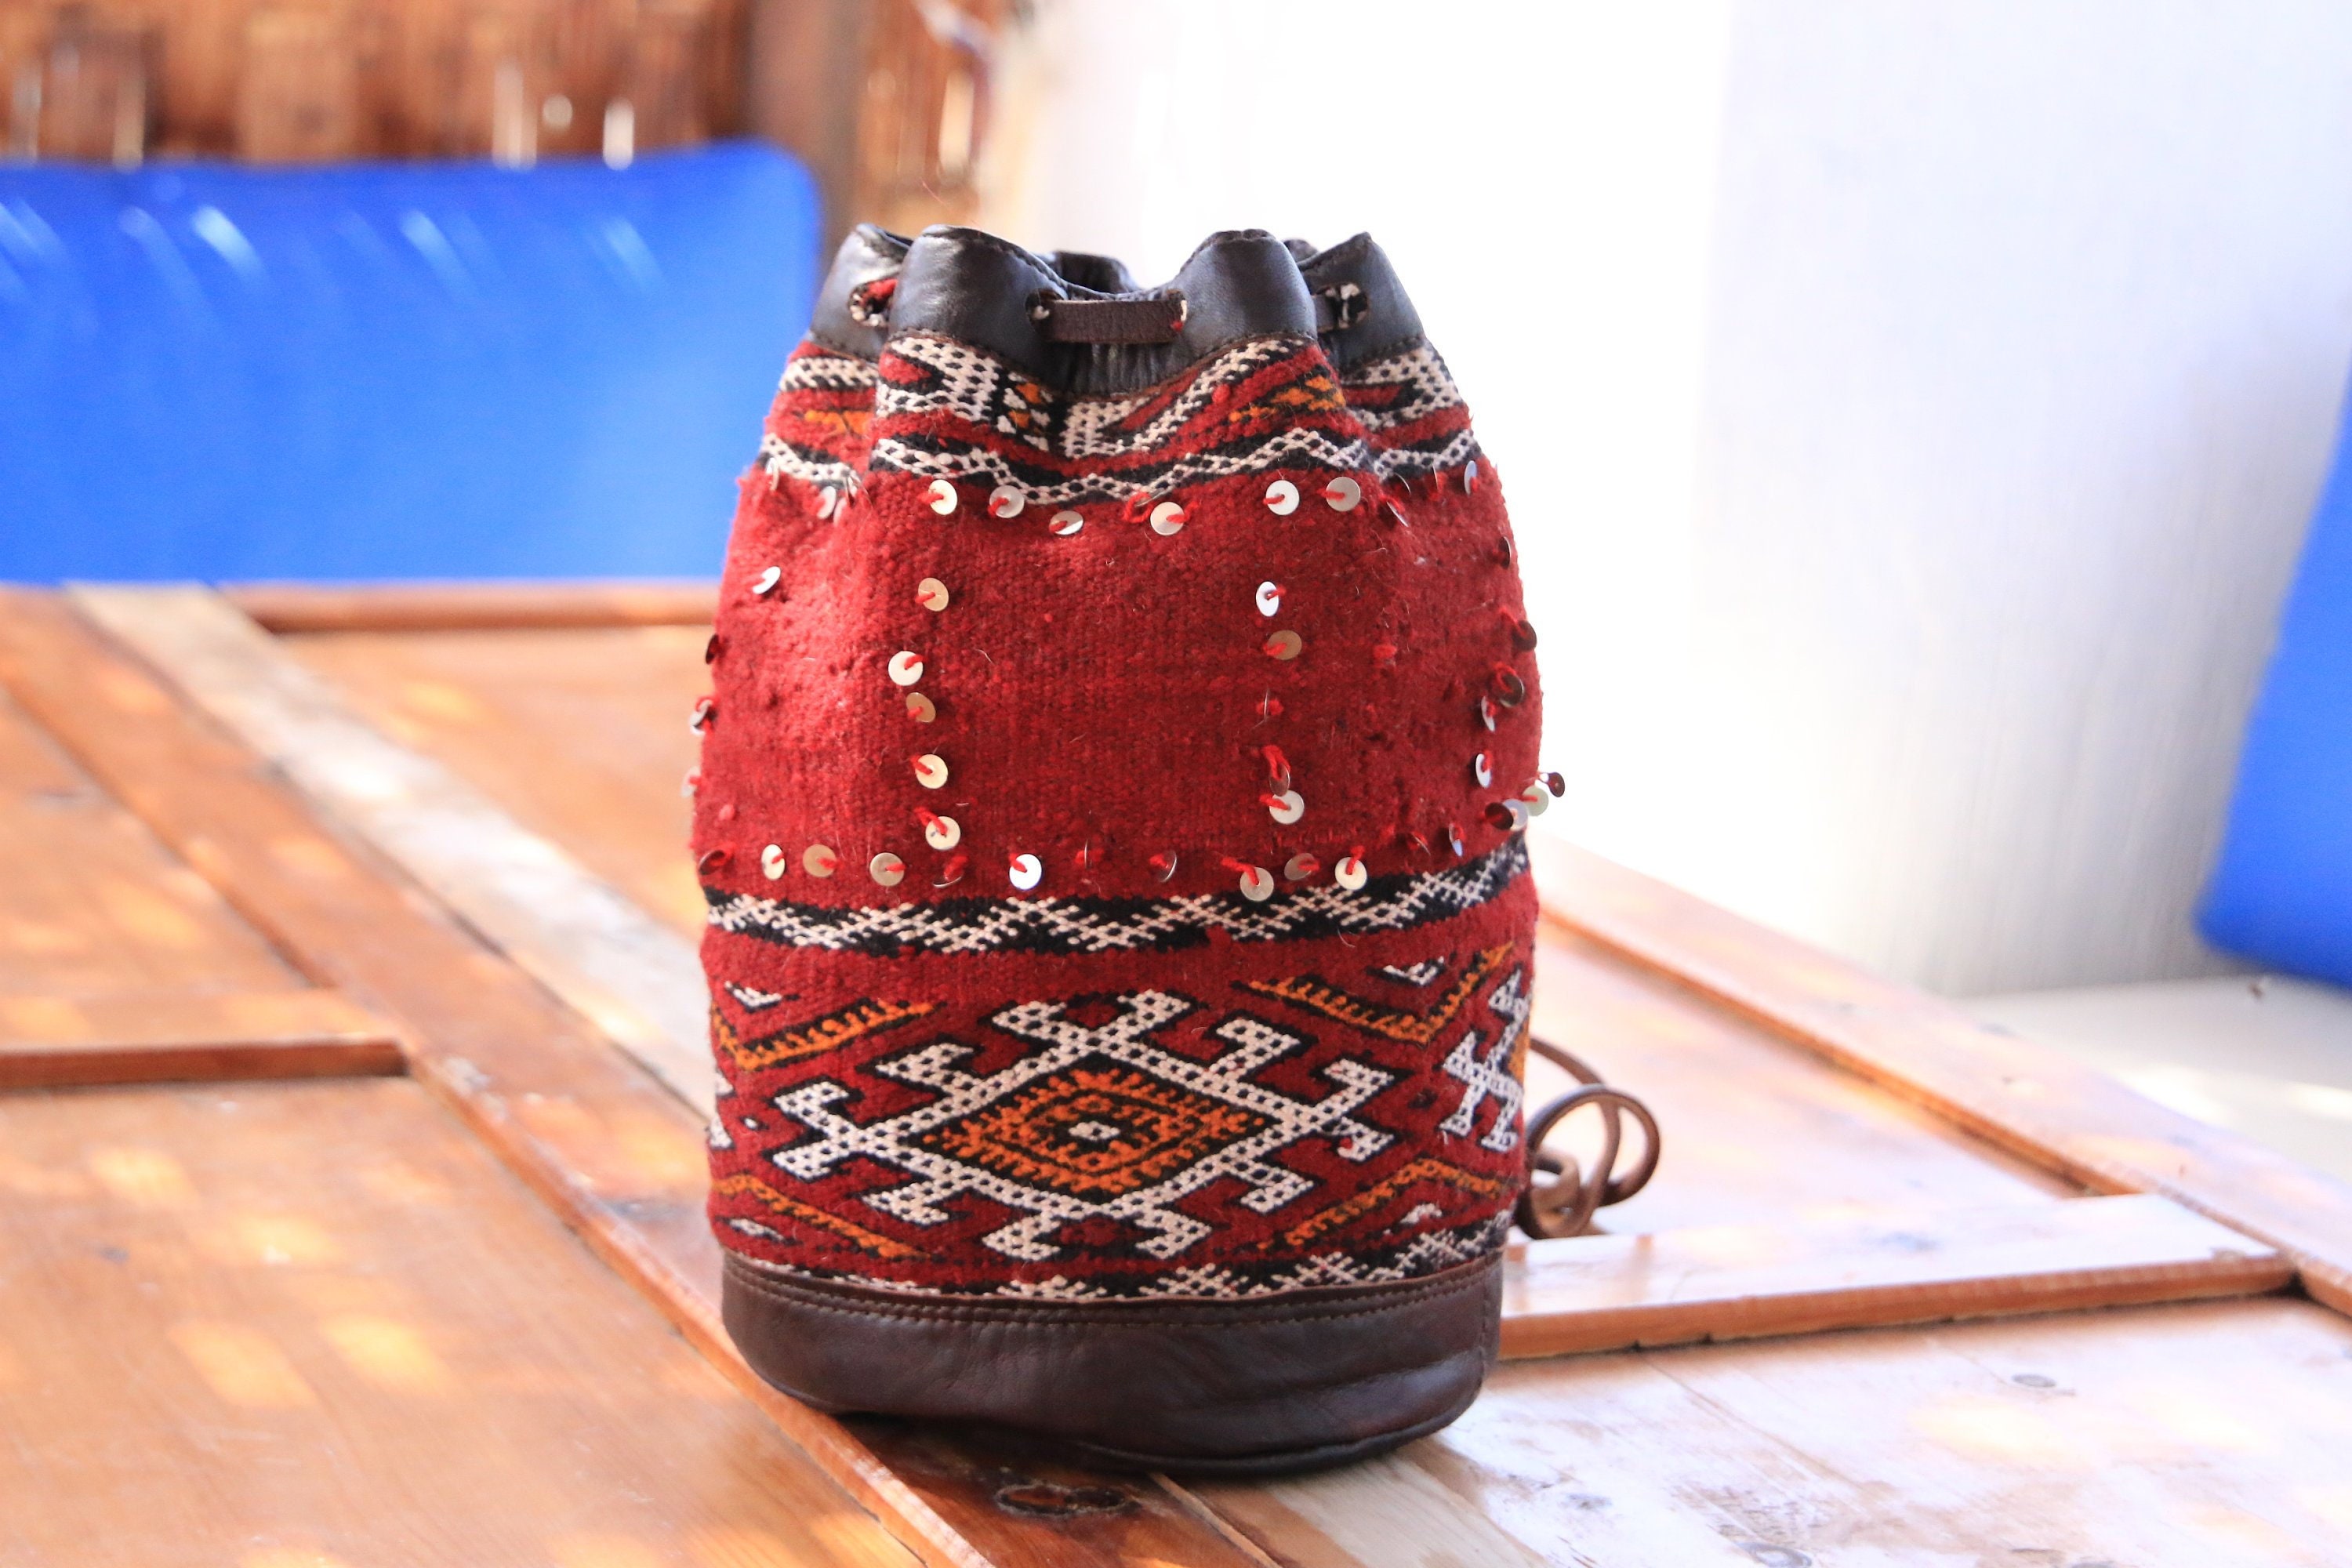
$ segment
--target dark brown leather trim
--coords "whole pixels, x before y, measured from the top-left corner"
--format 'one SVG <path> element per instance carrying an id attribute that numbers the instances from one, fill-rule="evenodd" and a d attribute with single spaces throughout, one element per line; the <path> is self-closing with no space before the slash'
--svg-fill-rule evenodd
<path id="1" fill-rule="evenodd" d="M 1326 355 L 1342 374 L 1423 337 L 1423 323 L 1387 258 L 1368 234 L 1360 234 L 1321 252 L 1297 258 L 1301 274 L 1318 303 L 1318 329 Z M 1305 247 L 1292 241 L 1294 255 Z"/>
<path id="2" fill-rule="evenodd" d="M 1141 290 L 1117 258 L 1066 250 L 1036 255 L 975 229 L 935 226 L 915 240 L 866 224 L 845 239 L 814 307 L 811 337 L 870 361 L 896 332 L 926 332 L 977 345 L 1067 391 L 1082 394 L 1129 393 L 1157 384 L 1229 342 L 1268 334 L 1315 335 L 1341 373 L 1421 339 L 1421 320 L 1382 250 L 1364 233 L 1318 253 L 1303 240 L 1278 243 L 1258 230 L 1212 235 L 1165 289 Z M 889 277 L 900 280 L 884 307 L 873 308 L 861 291 Z M 1178 295 L 1185 298 L 1185 315 L 1171 323 L 1162 313 Z"/>
<path id="3" fill-rule="evenodd" d="M 865 287 L 898 273 L 913 241 L 870 224 L 858 226 L 842 241 L 814 307 L 808 336 L 819 342 L 866 360 L 877 360 L 888 333 L 887 320 L 879 314 L 861 320 L 852 304 Z"/>
<path id="4" fill-rule="evenodd" d="M 1066 250 L 1048 251 L 1040 258 L 1049 268 L 1069 282 L 1103 295 L 1121 295 L 1140 292 L 1139 287 L 1122 262 L 1111 257 Z"/>
<path id="5" fill-rule="evenodd" d="M 1181 294 L 1187 305 L 1184 321 L 1171 341 L 1157 342 L 1055 342 L 1032 309 L 1041 300 L 1118 298 L 1085 287 L 1056 272 L 1045 260 L 992 235 L 970 228 L 934 226 L 910 246 L 890 304 L 890 334 L 930 334 L 981 347 L 1048 384 L 1082 395 L 1126 393 L 1154 387 L 1228 343 L 1255 336 L 1315 334 L 1315 310 L 1305 282 L 1286 247 L 1261 230 L 1213 234 L 1198 247 L 1160 295 Z"/>
<path id="6" fill-rule="evenodd" d="M 820 1408 L 992 1426 L 1049 1438 L 1093 1463 L 1193 1474 L 1275 1474 L 1367 1457 L 1444 1426 L 1469 1405 L 1496 1355 L 1501 1291 L 1499 1255 L 1400 1284 L 1321 1289 L 1234 1301 L 1195 1299 L 1143 1303 L 1082 1303 L 914 1295 L 809 1279 L 729 1254 L 723 1290 L 723 1319 L 748 1363 L 772 1384 Z"/>

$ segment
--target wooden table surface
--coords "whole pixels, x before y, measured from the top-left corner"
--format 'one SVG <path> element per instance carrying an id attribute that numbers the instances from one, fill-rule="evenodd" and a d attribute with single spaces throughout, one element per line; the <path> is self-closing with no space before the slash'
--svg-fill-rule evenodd
<path id="1" fill-rule="evenodd" d="M 1308 1479 L 1213 1485 L 1082 1474 L 919 1426 L 823 1417 L 757 1384 L 717 1326 L 717 1248 L 701 1222 L 699 898 L 682 847 L 708 589 L 93 590 L 0 595 L 0 1564 L 750 1568 L 766 1564 L 2000 1564 L 2007 1568 L 2352 1562 L 2352 1190 L 1824 956 L 1538 835 L 1548 912 L 1536 1026 L 1649 1101 L 1667 1136 L 1657 1178 L 1591 1236 L 1514 1249 L 1502 1368 L 1463 1421 L 1385 1459 Z M 1562 1087 L 1539 1063 L 1530 1102 Z"/>

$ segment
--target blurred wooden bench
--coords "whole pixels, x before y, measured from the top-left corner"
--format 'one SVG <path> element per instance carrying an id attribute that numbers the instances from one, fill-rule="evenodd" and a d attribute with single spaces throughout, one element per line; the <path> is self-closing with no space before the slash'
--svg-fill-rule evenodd
<path id="1" fill-rule="evenodd" d="M 715 1320 L 716 1248 L 701 1221 L 699 897 L 681 848 L 709 590 L 653 586 L 572 590 L 92 589 L 0 595 L 0 1562 L 289 1564 L 1201 1563 L 2319 1563 L 2352 1560 L 2352 1189 L 2143 1100 L 2104 1078 L 1594 858 L 1538 842 L 1549 905 L 1538 1026 L 1651 1102 L 1668 1140 L 1657 1179 L 1591 1237 L 1525 1245 L 1514 1254 L 1504 1367 L 1460 1424 L 1388 1459 L 1316 1478 L 1210 1486 L 1080 1474 L 934 1430 L 819 1415 L 762 1387 L 734 1359 Z"/>

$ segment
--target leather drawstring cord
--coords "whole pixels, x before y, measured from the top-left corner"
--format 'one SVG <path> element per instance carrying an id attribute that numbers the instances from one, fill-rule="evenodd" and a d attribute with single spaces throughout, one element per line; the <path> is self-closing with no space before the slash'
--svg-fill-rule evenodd
<path id="1" fill-rule="evenodd" d="M 1029 312 L 1048 342 L 1099 344 L 1162 344 L 1175 341 L 1189 317 L 1189 303 L 1180 290 L 1144 299 L 1066 299 L 1041 294 L 1033 300 Z"/>
<path id="2" fill-rule="evenodd" d="M 1528 1047 L 1575 1077 L 1580 1087 L 1555 1099 L 1527 1121 L 1524 1133 L 1528 1179 L 1513 1215 L 1519 1230 L 1533 1238 L 1553 1238 L 1585 1234 L 1597 1209 L 1624 1201 L 1641 1191 L 1657 1168 L 1661 1134 L 1652 1111 L 1633 1095 L 1606 1084 L 1591 1066 L 1564 1048 L 1529 1034 Z M 1597 1107 L 1601 1116 L 1601 1146 L 1588 1174 L 1572 1155 L 1549 1153 L 1543 1146 L 1554 1129 L 1572 1112 L 1587 1105 Z M 1621 1177 L 1614 1173 L 1622 1143 L 1622 1118 L 1629 1116 L 1642 1127 L 1644 1148 L 1631 1172 Z"/>

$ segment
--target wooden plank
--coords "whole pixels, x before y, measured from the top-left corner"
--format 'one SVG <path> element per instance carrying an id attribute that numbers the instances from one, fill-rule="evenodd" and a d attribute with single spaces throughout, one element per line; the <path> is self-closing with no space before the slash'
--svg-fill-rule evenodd
<path id="1" fill-rule="evenodd" d="M 327 834 L 267 764 L 181 704 L 155 676 L 52 595 L 0 589 L 0 682 L 100 781 L 320 979 L 341 986 L 402 1025 L 418 1079 L 467 1117 L 498 1154 L 616 1268 L 639 1284 L 675 1323 L 792 1437 L 929 1564 L 1045 1562 L 1072 1568 L 1119 1562 L 1118 1539 L 1097 1517 L 1040 1518 L 998 1504 L 1000 1467 L 974 1452 L 961 1473 L 903 1479 L 841 1424 L 768 1389 L 736 1357 L 717 1316 L 718 1247 L 701 1216 L 705 1168 L 699 1127 L 689 1112 L 550 994 L 453 923 L 436 906 L 400 887 L 370 852 Z M 1165 1560 L 1217 1568 L 1255 1560 L 1154 1488 L 1105 1481 L 1127 1494 L 1117 1517 L 1174 1536 Z M 959 1500 L 953 1527 L 930 1499 L 950 1494 Z"/>
<path id="2" fill-rule="evenodd" d="M 0 1512 L 0 1561 L 28 1563 L 258 1563 L 854 1564 L 872 1568 L 914 1560 L 575 1239 L 414 1082 L 380 1080 L 12 1096 L 0 1100 L 0 1446 L 10 1505 Z"/>
<path id="3" fill-rule="evenodd" d="M 4 696 L 0 696 L 0 995 L 73 999 L 224 989 L 245 993 L 302 988 L 308 980 L 234 911 L 210 885 L 166 849 L 139 820 L 99 788 Z"/>
<path id="4" fill-rule="evenodd" d="M 1823 1222 L 1694 1228 L 1638 1236 L 1600 1236 L 1514 1244 L 1507 1256 L 1502 1354 L 1508 1359 L 2065 1310 L 2265 1293 L 2287 1287 L 2294 1268 L 2276 1251 L 2156 1195 L 2130 1195 Z"/>
<path id="5" fill-rule="evenodd" d="M 1507 1363 L 1459 1423 L 1391 1458 L 1317 1477 L 1195 1489 L 1274 1562 L 1299 1568 L 1392 1563 L 1740 1565 L 1991 1563 L 2084 1568 L 2091 1564 L 2331 1564 L 2352 1561 L 2352 1498 L 2341 1458 L 2352 1446 L 2352 1324 L 2310 1303 L 2285 1297 Z"/>
<path id="6" fill-rule="evenodd" d="M 0 1088 L 181 1079 L 397 1072 L 401 1055 L 390 1027 L 343 995 L 311 988 L 308 979 L 127 810 L 106 795 L 12 703 L 0 697 Z"/>
<path id="7" fill-rule="evenodd" d="M 0 1089 L 182 1080 L 285 1078 L 399 1073 L 404 1062 L 395 1033 L 385 1022 L 336 990 L 309 990 L 74 998 L 0 994 Z"/>
<path id="8" fill-rule="evenodd" d="M 1832 1222 L 1890 1209 L 1906 1215 L 1941 1208 L 1985 1208 L 2079 1196 L 2082 1188 L 1970 1136 L 1878 1085 L 1828 1068 L 1748 1020 L 1707 1005 L 1680 987 L 1570 933 L 1547 929 L 1537 952 L 1535 1028 L 1644 1100 L 1660 1120 L 1666 1152 L 1654 1178 L 1639 1195 L 1600 1215 L 1600 1227 L 1616 1235 L 1699 1226 Z M 1531 1054 L 1526 1068 L 1530 1111 L 1572 1086 L 1565 1074 Z M 1567 1140 L 1590 1159 L 1598 1120 L 1586 1114 Z"/>
<path id="9" fill-rule="evenodd" d="M 708 1004 L 696 950 L 549 840 L 522 830 L 491 801 L 436 761 L 390 741 L 352 712 L 332 688 L 299 665 L 233 605 L 205 589 L 167 588 L 74 589 L 73 598 L 98 622 L 172 677 L 205 711 L 277 766 L 336 820 L 353 829 L 492 941 L 499 949 L 585 1015 L 689 1105 L 708 1114 L 713 1100 L 707 1039 Z"/>
<path id="10" fill-rule="evenodd" d="M 424 583 L 341 585 L 291 583 L 252 583 L 224 586 L 222 594 L 245 613 L 272 633 L 676 626 L 708 629 L 715 616 L 717 587 L 712 582 L 614 582 Z"/>
<path id="11" fill-rule="evenodd" d="M 1551 920 L 1766 1026 L 1803 1049 L 1906 1097 L 1956 1125 L 2099 1192 L 2156 1192 L 2279 1248 L 2295 1263 L 2306 1289 L 2337 1310 L 2352 1313 L 2352 1187 L 2231 1134 L 2159 1107 L 2094 1070 L 1979 1023 L 1948 1003 L 1872 975 L 1784 936 L 1558 840 L 1538 840 L 1538 873 Z"/>
<path id="12" fill-rule="evenodd" d="M 690 942 L 699 941 L 708 910 L 688 847 L 692 807 L 680 781 L 698 762 L 699 742 L 686 722 L 695 700 L 709 689 L 702 629 L 658 626 L 518 631 L 336 633 L 281 637 L 278 646 L 331 683 L 352 709 L 389 738 L 432 757 L 491 799 L 526 829 L 550 840 Z"/>

